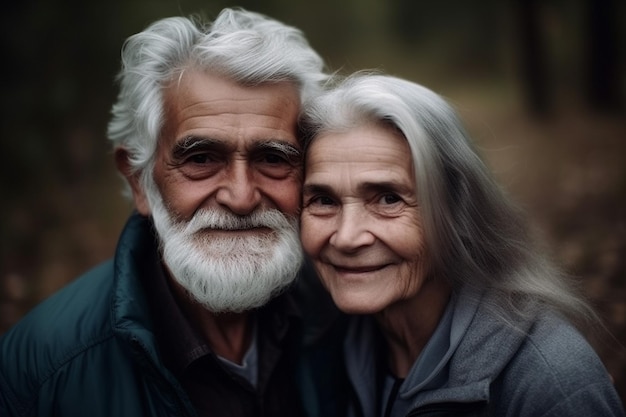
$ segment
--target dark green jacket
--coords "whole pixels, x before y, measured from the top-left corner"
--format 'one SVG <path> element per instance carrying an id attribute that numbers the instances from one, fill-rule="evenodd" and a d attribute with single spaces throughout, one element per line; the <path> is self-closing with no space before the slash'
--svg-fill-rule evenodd
<path id="1" fill-rule="evenodd" d="M 145 270 L 147 262 L 154 259 L 155 244 L 149 220 L 134 214 L 127 224 L 119 242 L 114 260 L 106 262 L 87 273 L 39 305 L 0 339 L 0 416 L 60 416 L 65 417 L 134 416 L 195 416 L 195 411 L 179 383 L 160 361 L 152 328 L 149 308 L 140 280 L 136 278 Z M 309 399 L 311 405 L 317 401 Z"/>
<path id="2" fill-rule="evenodd" d="M 150 322 L 149 309 L 139 280 L 135 278 L 140 272 L 144 259 L 154 259 L 145 252 L 154 248 L 152 233 L 146 233 L 146 221 L 135 214 L 128 223 L 119 242 L 115 258 L 93 269 L 38 306 L 4 336 L 0 343 L 0 408 L 2 416 L 84 416 L 88 417 L 109 416 L 174 416 L 195 414 L 178 382 L 160 363 Z"/>

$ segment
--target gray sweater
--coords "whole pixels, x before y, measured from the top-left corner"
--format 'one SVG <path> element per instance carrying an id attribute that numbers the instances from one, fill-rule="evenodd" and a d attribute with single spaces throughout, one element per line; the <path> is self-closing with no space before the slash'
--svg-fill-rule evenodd
<path id="1" fill-rule="evenodd" d="M 514 416 L 518 417 L 555 416 L 624 416 L 624 410 L 605 368 L 592 348 L 578 331 L 564 320 L 549 312 L 540 312 L 527 319 L 518 319 L 508 324 L 494 315 L 485 302 L 489 295 L 482 297 L 464 292 L 452 299 L 437 329 L 400 386 L 391 413 L 393 417 L 412 415 L 437 416 Z M 382 417 L 386 398 L 381 394 L 385 370 L 378 366 L 382 341 L 372 317 L 356 316 L 351 319 L 345 348 L 348 374 L 355 393 L 350 410 L 350 416 Z"/>

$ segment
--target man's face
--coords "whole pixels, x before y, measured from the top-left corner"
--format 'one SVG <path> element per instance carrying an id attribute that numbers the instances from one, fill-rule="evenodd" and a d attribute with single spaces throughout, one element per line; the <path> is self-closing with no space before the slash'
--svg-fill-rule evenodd
<path id="1" fill-rule="evenodd" d="M 170 212 L 180 221 L 188 221 L 200 208 L 221 208 L 238 215 L 247 215 L 258 209 L 274 208 L 288 215 L 296 215 L 299 209 L 301 180 L 300 148 L 296 135 L 296 122 L 299 109 L 299 97 L 295 88 L 288 83 L 248 87 L 243 87 L 223 78 L 189 70 L 173 82 L 165 92 L 165 125 L 157 149 L 154 180 Z"/>
<path id="2" fill-rule="evenodd" d="M 151 214 L 163 246 L 163 260 L 172 277 L 196 300 L 212 311 L 242 311 L 262 305 L 294 279 L 300 266 L 302 256 L 297 234 L 297 217 L 300 202 L 301 174 L 300 148 L 296 136 L 296 119 L 300 108 L 297 90 L 289 84 L 277 84 L 254 87 L 243 87 L 222 78 L 191 71 L 185 73 L 168 87 L 164 94 L 165 124 L 157 149 L 153 178 L 158 193 L 148 193 L 149 204 L 143 214 Z"/>

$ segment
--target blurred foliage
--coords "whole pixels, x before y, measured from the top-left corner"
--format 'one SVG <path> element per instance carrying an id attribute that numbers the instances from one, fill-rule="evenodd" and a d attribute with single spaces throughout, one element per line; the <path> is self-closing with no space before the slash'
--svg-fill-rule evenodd
<path id="1" fill-rule="evenodd" d="M 0 209 L 0 333 L 41 300 L 85 270 L 112 255 L 118 235 L 132 206 L 121 197 L 121 181 L 117 178 L 105 134 L 110 108 L 117 92 L 114 82 L 123 41 L 155 20 L 166 16 L 199 13 L 212 18 L 225 6 L 238 6 L 264 13 L 302 29 L 332 70 L 346 72 L 373 67 L 422 83 L 450 99 L 458 108 L 503 184 L 527 207 L 535 223 L 543 228 L 556 258 L 571 272 L 580 276 L 622 346 L 603 346 L 599 350 L 616 380 L 623 399 L 626 395 L 626 264 L 626 167 L 626 128 L 624 118 L 626 36 L 624 23 L 626 4 L 617 0 L 485 0 L 480 2 L 393 0 L 296 1 L 292 0 L 239 1 L 153 0 L 111 0 L 96 3 L 73 0 L 24 0 L 5 4 L 0 19 L 0 40 L 5 55 L 3 92 L 0 101 L 1 126 Z"/>

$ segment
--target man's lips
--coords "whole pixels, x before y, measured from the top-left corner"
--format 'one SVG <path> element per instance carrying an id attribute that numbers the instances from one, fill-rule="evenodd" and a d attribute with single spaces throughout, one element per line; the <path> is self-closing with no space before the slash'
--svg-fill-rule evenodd
<path id="1" fill-rule="evenodd" d="M 205 233 L 217 235 L 222 234 L 226 235 L 233 234 L 256 234 L 254 235 L 272 233 L 273 229 L 266 227 L 258 226 L 260 227 L 244 228 L 204 228 L 198 231 L 198 233 Z"/>

